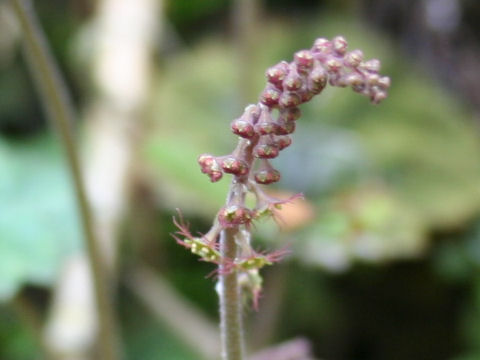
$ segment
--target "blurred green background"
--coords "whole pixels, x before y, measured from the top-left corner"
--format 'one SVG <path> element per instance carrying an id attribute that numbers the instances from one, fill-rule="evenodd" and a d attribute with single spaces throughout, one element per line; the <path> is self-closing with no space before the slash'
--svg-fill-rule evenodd
<path id="1" fill-rule="evenodd" d="M 248 1 L 252 15 L 242 18 L 242 1 L 171 0 L 157 3 L 152 41 L 148 43 L 149 64 L 145 97 L 133 112 L 109 120 L 126 134 L 131 161 L 125 176 L 128 184 L 115 232 L 117 292 L 116 308 L 126 359 L 199 359 L 197 350 L 159 318 L 155 318 L 125 279 L 138 266 L 147 266 L 215 324 L 217 303 L 213 280 L 204 278 L 212 269 L 175 244 L 169 233 L 175 230 L 170 220 L 179 207 L 194 230 L 206 231 L 228 188 L 228 177 L 213 185 L 199 170 L 195 158 L 202 153 L 224 154 L 230 152 L 236 139 L 229 131 L 229 125 L 247 103 L 255 101 L 265 82 L 263 70 L 303 48 L 308 48 L 316 37 L 344 35 L 352 48 L 361 48 L 367 56 L 382 59 L 382 73 L 392 77 L 392 86 L 387 100 L 377 107 L 347 89 L 330 88 L 304 107 L 291 147 L 273 162 L 283 175 L 277 191 L 304 192 L 312 216 L 303 215 L 302 225 L 283 233 L 268 221 L 255 227 L 255 240 L 260 248 L 279 248 L 288 241 L 293 253 L 286 261 L 265 271 L 266 290 L 258 313 L 247 310 L 248 335 L 252 351 L 300 336 L 310 341 L 315 358 L 342 360 L 450 359 L 455 360 L 480 359 L 480 25 L 480 4 L 472 0 Z M 52 301 L 67 258 L 83 251 L 82 237 L 63 153 L 45 117 L 22 54 L 18 29 L 5 1 L 0 6 L 0 260 L 0 360 L 40 359 L 42 323 L 50 317 Z M 62 0 L 36 0 L 35 8 L 71 91 L 78 114 L 78 135 L 86 168 L 96 152 L 88 147 L 92 137 L 102 142 L 102 126 L 96 126 L 90 110 L 103 101 L 114 107 L 94 78 L 97 49 L 92 44 L 103 28 L 97 24 L 102 1 Z"/>

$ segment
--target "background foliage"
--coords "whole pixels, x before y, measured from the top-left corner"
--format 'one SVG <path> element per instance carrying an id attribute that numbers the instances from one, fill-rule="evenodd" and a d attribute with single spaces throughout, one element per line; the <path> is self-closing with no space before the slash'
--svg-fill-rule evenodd
<path id="1" fill-rule="evenodd" d="M 393 85 L 388 100 L 377 108 L 344 89 L 327 89 L 320 98 L 305 106 L 293 146 L 274 162 L 283 175 L 276 191 L 304 192 L 313 213 L 302 226 L 284 234 L 272 224 L 258 224 L 259 246 L 273 248 L 284 242 L 292 243 L 293 255 L 283 264 L 265 274 L 267 283 L 279 277 L 289 280 L 272 292 L 281 298 L 274 331 L 266 335 L 266 342 L 276 342 L 302 334 L 311 340 L 317 356 L 327 359 L 475 359 L 479 357 L 480 261 L 480 150 L 477 99 L 465 95 L 472 86 L 454 66 L 468 61 L 465 49 L 479 51 L 474 41 L 480 31 L 462 16 L 451 34 L 429 28 L 419 19 L 407 21 L 419 2 L 426 6 L 434 1 L 407 1 L 397 9 L 371 1 L 285 1 L 266 2 L 248 69 L 254 80 L 251 102 L 264 85 L 263 69 L 311 43 L 316 36 L 345 35 L 352 47 L 363 49 L 367 56 L 382 58 L 383 72 L 391 76 Z M 166 276 L 178 290 L 213 318 L 217 312 L 213 282 L 203 278 L 211 269 L 185 254 L 167 234 L 173 230 L 170 220 L 178 206 L 199 230 L 205 230 L 225 196 L 228 179 L 212 185 L 197 169 L 196 156 L 205 152 L 220 154 L 230 151 L 235 137 L 227 132 L 231 120 L 240 114 L 241 104 L 238 99 L 238 61 L 229 25 L 231 3 L 224 1 L 168 1 L 166 15 L 181 43 L 170 49 L 159 46 L 148 113 L 151 129 L 141 145 L 141 159 L 148 178 L 148 236 L 140 236 L 135 225 L 146 220 L 132 210 L 122 227 L 122 264 L 126 270 L 131 263 L 146 262 Z M 18 48 L 14 46 L 0 54 L 0 277 L 0 353 L 1 359 L 30 359 L 34 346 L 28 330 L 17 321 L 10 305 L 20 290 L 27 291 L 42 311 L 66 255 L 81 250 L 80 235 L 62 155 L 48 131 Z M 74 90 L 76 104 L 82 107 L 92 89 L 83 79 L 85 69 L 75 54 L 80 50 L 78 35 L 88 20 L 91 9 L 77 1 L 50 3 L 38 0 L 38 8 L 48 36 Z M 145 309 L 121 286 L 119 307 L 127 353 L 130 359 L 156 359 L 160 351 L 164 359 L 195 359 L 195 349 L 189 349 L 165 327 L 150 318 Z M 463 14 L 480 10 L 472 4 L 455 2 Z M 250 313 L 249 318 L 253 330 L 260 314 Z M 439 57 L 437 43 L 444 40 L 443 57 Z M 268 286 L 262 310 L 269 306 Z"/>

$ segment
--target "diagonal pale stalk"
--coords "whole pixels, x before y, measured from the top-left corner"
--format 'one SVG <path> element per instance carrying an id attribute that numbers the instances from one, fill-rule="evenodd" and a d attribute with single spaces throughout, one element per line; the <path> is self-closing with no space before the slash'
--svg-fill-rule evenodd
<path id="1" fill-rule="evenodd" d="M 48 47 L 44 34 L 36 18 L 30 0 L 10 0 L 13 9 L 19 21 L 23 32 L 25 50 L 29 61 L 29 65 L 43 102 L 45 108 L 61 140 L 67 159 L 69 170 L 72 180 L 86 243 L 94 286 L 100 331 L 99 346 L 101 360 L 116 360 L 117 354 L 114 327 L 113 313 L 109 295 L 106 274 L 94 232 L 92 215 L 86 194 L 72 128 L 74 116 L 69 95 Z"/>
<path id="2" fill-rule="evenodd" d="M 214 323 L 193 304 L 183 297 L 168 281 L 155 271 L 144 265 L 137 265 L 129 271 L 125 279 L 126 285 L 156 319 L 168 328 L 170 332 L 179 338 L 187 346 L 196 352 L 198 359 L 208 360 L 217 359 L 220 352 L 220 346 L 218 324 Z"/>

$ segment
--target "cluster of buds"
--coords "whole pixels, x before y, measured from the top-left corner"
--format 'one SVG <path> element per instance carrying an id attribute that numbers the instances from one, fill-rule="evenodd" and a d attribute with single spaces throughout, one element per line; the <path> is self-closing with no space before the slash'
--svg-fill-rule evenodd
<path id="1" fill-rule="evenodd" d="M 278 261 L 285 255 L 285 251 L 277 251 L 270 254 L 260 253 L 253 250 L 250 244 L 250 223 L 266 215 L 275 217 L 282 204 L 299 196 L 284 200 L 271 198 L 264 193 L 260 186 L 278 182 L 281 177 L 280 172 L 273 168 L 269 160 L 275 158 L 292 143 L 291 135 L 295 130 L 297 120 L 302 116 L 298 106 L 309 101 L 316 95 L 321 93 L 327 84 L 339 87 L 350 87 L 356 92 L 368 96 L 373 104 L 377 104 L 387 97 L 387 91 L 390 85 L 390 78 L 379 75 L 380 63 L 377 59 L 365 60 L 361 50 L 347 51 L 347 41 L 340 35 L 330 41 L 324 38 L 317 39 L 311 49 L 298 51 L 290 63 L 283 61 L 273 66 L 266 71 L 267 84 L 260 96 L 258 103 L 246 107 L 244 113 L 231 123 L 231 131 L 240 138 L 237 146 L 231 154 L 219 157 L 204 153 L 197 158 L 203 173 L 207 174 L 212 182 L 220 181 L 224 173 L 232 174 L 234 178 L 227 203 L 218 213 L 211 230 L 205 235 L 198 237 L 193 237 L 184 223 L 175 222 L 179 230 L 175 236 L 177 242 L 189 249 L 204 261 L 212 262 L 221 266 L 223 273 L 236 271 L 246 279 L 243 285 L 250 289 L 256 305 L 261 287 L 260 268 Z M 241 236 L 236 237 L 239 249 L 235 258 L 225 258 L 219 250 L 219 234 L 226 229 L 236 229 Z M 256 200 L 255 208 L 249 209 L 245 204 L 245 195 L 248 192 L 254 193 Z"/>
<path id="2" fill-rule="evenodd" d="M 373 103 L 377 104 L 387 97 L 387 91 L 390 86 L 390 78 L 379 75 L 380 61 L 376 59 L 364 60 L 363 52 L 359 50 L 347 51 L 348 44 L 344 37 L 338 36 L 331 41 L 324 38 L 317 39 L 310 50 L 302 50 L 295 53 L 293 63 L 281 62 L 267 70 L 268 83 L 261 96 L 260 101 L 268 107 L 277 107 L 281 109 L 293 108 L 312 99 L 314 95 L 321 93 L 328 83 L 333 86 L 344 87 L 350 86 L 354 91 L 368 96 Z"/>

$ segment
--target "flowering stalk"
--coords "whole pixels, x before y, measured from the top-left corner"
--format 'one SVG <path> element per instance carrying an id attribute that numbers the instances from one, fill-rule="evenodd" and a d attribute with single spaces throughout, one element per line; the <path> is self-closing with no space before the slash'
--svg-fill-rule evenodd
<path id="1" fill-rule="evenodd" d="M 220 278 L 219 287 L 222 341 L 223 348 L 222 355 L 224 360 L 239 360 L 244 359 L 241 310 L 243 295 L 250 296 L 256 309 L 262 286 L 262 279 L 258 270 L 279 261 L 286 253 L 285 249 L 267 253 L 255 251 L 251 245 L 251 225 L 253 221 L 265 216 L 277 217 L 276 211 L 285 203 L 301 196 L 301 193 L 285 200 L 276 199 L 267 195 L 260 186 L 279 182 L 281 176 L 278 170 L 274 169 L 269 160 L 275 158 L 292 143 L 290 135 L 295 131 L 296 121 L 302 116 L 298 106 L 311 100 L 315 95 L 320 94 L 327 84 L 340 87 L 351 87 L 354 91 L 369 97 L 372 103 L 377 104 L 386 98 L 391 78 L 379 75 L 380 63 L 376 58 L 364 62 L 362 50 L 347 51 L 347 41 L 340 35 L 330 41 L 323 38 L 317 39 L 310 50 L 301 50 L 294 54 L 294 60 L 290 63 L 283 61 L 266 70 L 267 84 L 257 104 L 247 106 L 242 116 L 230 123 L 232 132 L 239 136 L 238 144 L 232 153 L 224 156 L 200 155 L 198 160 L 201 170 L 214 182 L 219 181 L 225 173 L 232 174 L 233 178 L 225 206 L 220 209 L 210 230 L 204 235 L 196 237 L 191 234 L 182 218 L 180 222 L 174 221 L 179 230 L 174 235 L 178 243 L 189 249 L 203 260 L 218 265 L 216 272 Z M 257 200 L 252 210 L 245 205 L 245 197 L 250 191 Z"/>

